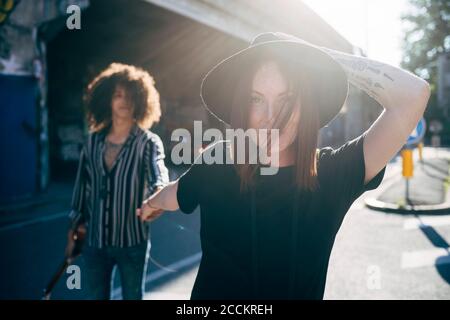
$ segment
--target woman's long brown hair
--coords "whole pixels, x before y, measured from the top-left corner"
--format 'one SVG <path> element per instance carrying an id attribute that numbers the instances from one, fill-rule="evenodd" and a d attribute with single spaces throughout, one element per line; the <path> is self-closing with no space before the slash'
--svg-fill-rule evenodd
<path id="1" fill-rule="evenodd" d="M 293 142 L 295 157 L 295 176 L 294 187 L 300 190 L 313 191 L 317 186 L 317 147 L 318 133 L 320 128 L 318 111 L 313 102 L 312 92 L 311 88 L 319 78 L 308 70 L 308 66 L 302 65 L 303 72 L 298 72 L 294 64 L 301 63 L 286 53 L 266 50 L 261 52 L 257 58 L 245 62 L 245 69 L 238 79 L 233 99 L 230 124 L 232 128 L 248 129 L 249 109 L 251 102 L 251 93 L 253 77 L 260 66 L 269 61 L 275 61 L 288 82 L 289 88 L 293 95 L 292 101 L 285 104 L 280 110 L 279 114 L 275 116 L 274 127 L 283 130 L 291 117 L 294 108 L 300 107 L 300 118 L 296 136 Z M 240 186 L 241 192 L 248 191 L 255 183 L 261 164 L 250 164 L 245 160 L 245 164 L 234 164 L 240 179 Z M 237 159 L 236 148 L 234 148 L 234 159 Z M 246 160 L 248 159 L 248 149 L 247 151 Z"/>

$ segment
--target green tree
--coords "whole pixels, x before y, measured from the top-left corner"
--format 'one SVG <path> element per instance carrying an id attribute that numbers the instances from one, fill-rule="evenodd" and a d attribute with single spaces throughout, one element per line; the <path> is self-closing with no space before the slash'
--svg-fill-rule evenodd
<path id="1" fill-rule="evenodd" d="M 407 27 L 404 38 L 403 46 L 404 52 L 402 66 L 405 68 L 429 81 L 431 85 L 436 86 L 437 72 L 436 62 L 438 55 L 444 52 L 450 52 L 450 0 L 409 0 L 411 7 L 411 11 L 402 16 L 402 20 L 406 23 Z"/>
<path id="2" fill-rule="evenodd" d="M 410 8 L 409 12 L 401 17 L 406 26 L 403 42 L 403 52 L 402 67 L 425 79 L 431 84 L 432 94 L 425 116 L 427 120 L 438 119 L 444 122 L 444 128 L 449 129 L 442 132 L 444 140 L 450 140 L 450 119 L 445 119 L 442 113 L 442 109 L 437 107 L 437 59 L 439 55 L 445 52 L 450 52 L 450 0 L 409 0 Z"/>

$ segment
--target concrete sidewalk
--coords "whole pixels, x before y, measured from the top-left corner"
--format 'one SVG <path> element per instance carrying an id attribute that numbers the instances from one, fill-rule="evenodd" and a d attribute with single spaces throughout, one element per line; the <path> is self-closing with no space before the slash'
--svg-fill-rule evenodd
<path id="1" fill-rule="evenodd" d="M 401 160 L 397 161 L 395 165 L 399 167 L 396 176 L 383 186 L 377 196 L 366 200 L 366 204 L 369 208 L 388 212 L 407 213 L 416 213 L 441 214 L 450 213 L 450 153 L 446 150 L 436 154 L 431 148 L 427 148 L 426 155 L 422 162 L 415 156 L 414 165 L 414 176 L 409 179 L 409 196 L 407 200 L 406 195 L 406 181 L 401 174 Z"/>

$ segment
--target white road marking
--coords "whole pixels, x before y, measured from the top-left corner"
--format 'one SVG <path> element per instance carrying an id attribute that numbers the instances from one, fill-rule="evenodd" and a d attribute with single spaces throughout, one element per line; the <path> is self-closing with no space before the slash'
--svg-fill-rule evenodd
<path id="1" fill-rule="evenodd" d="M 356 201 L 352 204 L 352 205 L 349 210 L 360 210 L 365 209 L 365 205 L 363 201 L 359 200 L 358 200 Z"/>
<path id="2" fill-rule="evenodd" d="M 173 273 L 167 270 L 167 269 L 174 270 L 178 270 L 182 268 L 190 266 L 200 262 L 202 254 L 201 252 L 195 254 L 169 265 L 165 269 L 161 269 L 146 276 L 146 280 L 145 283 L 146 285 L 161 278 L 170 274 Z M 113 300 L 118 298 L 121 294 L 121 288 L 119 287 L 113 290 L 111 295 Z"/>
<path id="3" fill-rule="evenodd" d="M 401 264 L 402 269 L 422 267 L 431 266 L 437 265 L 450 264 L 450 253 L 448 249 L 442 248 L 434 248 L 434 249 L 406 252 L 402 253 Z"/>
<path id="4" fill-rule="evenodd" d="M 446 215 L 444 216 L 421 216 L 420 219 L 414 218 L 406 219 L 404 222 L 403 228 L 406 230 L 417 229 L 419 228 L 423 225 L 432 227 L 439 226 L 450 226 L 450 216 Z"/>
<path id="5" fill-rule="evenodd" d="M 161 292 L 157 291 L 153 291 L 144 295 L 143 300 L 189 300 L 190 298 L 190 292 L 186 294 L 181 293 Z"/>

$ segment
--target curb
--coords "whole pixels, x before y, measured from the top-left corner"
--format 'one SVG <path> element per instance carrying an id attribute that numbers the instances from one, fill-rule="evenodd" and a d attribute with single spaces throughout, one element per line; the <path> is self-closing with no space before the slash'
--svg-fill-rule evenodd
<path id="1" fill-rule="evenodd" d="M 397 204 L 384 202 L 372 197 L 365 199 L 365 205 L 370 209 L 389 213 L 410 214 L 418 214 L 439 215 L 450 214 L 450 188 L 446 186 L 445 202 L 439 204 L 433 205 L 399 205 Z M 394 181 L 381 189 L 378 195 L 382 193 L 394 184 Z M 449 182 L 450 172 L 450 167 L 449 169 L 447 179 Z"/>
<path id="2" fill-rule="evenodd" d="M 377 200 L 378 199 L 373 198 L 365 199 L 365 204 L 368 208 L 373 210 L 386 212 L 393 213 L 397 213 L 410 214 L 415 213 L 435 215 L 444 214 L 450 214 L 450 201 L 441 204 L 435 205 L 406 205 L 402 206 Z"/>

